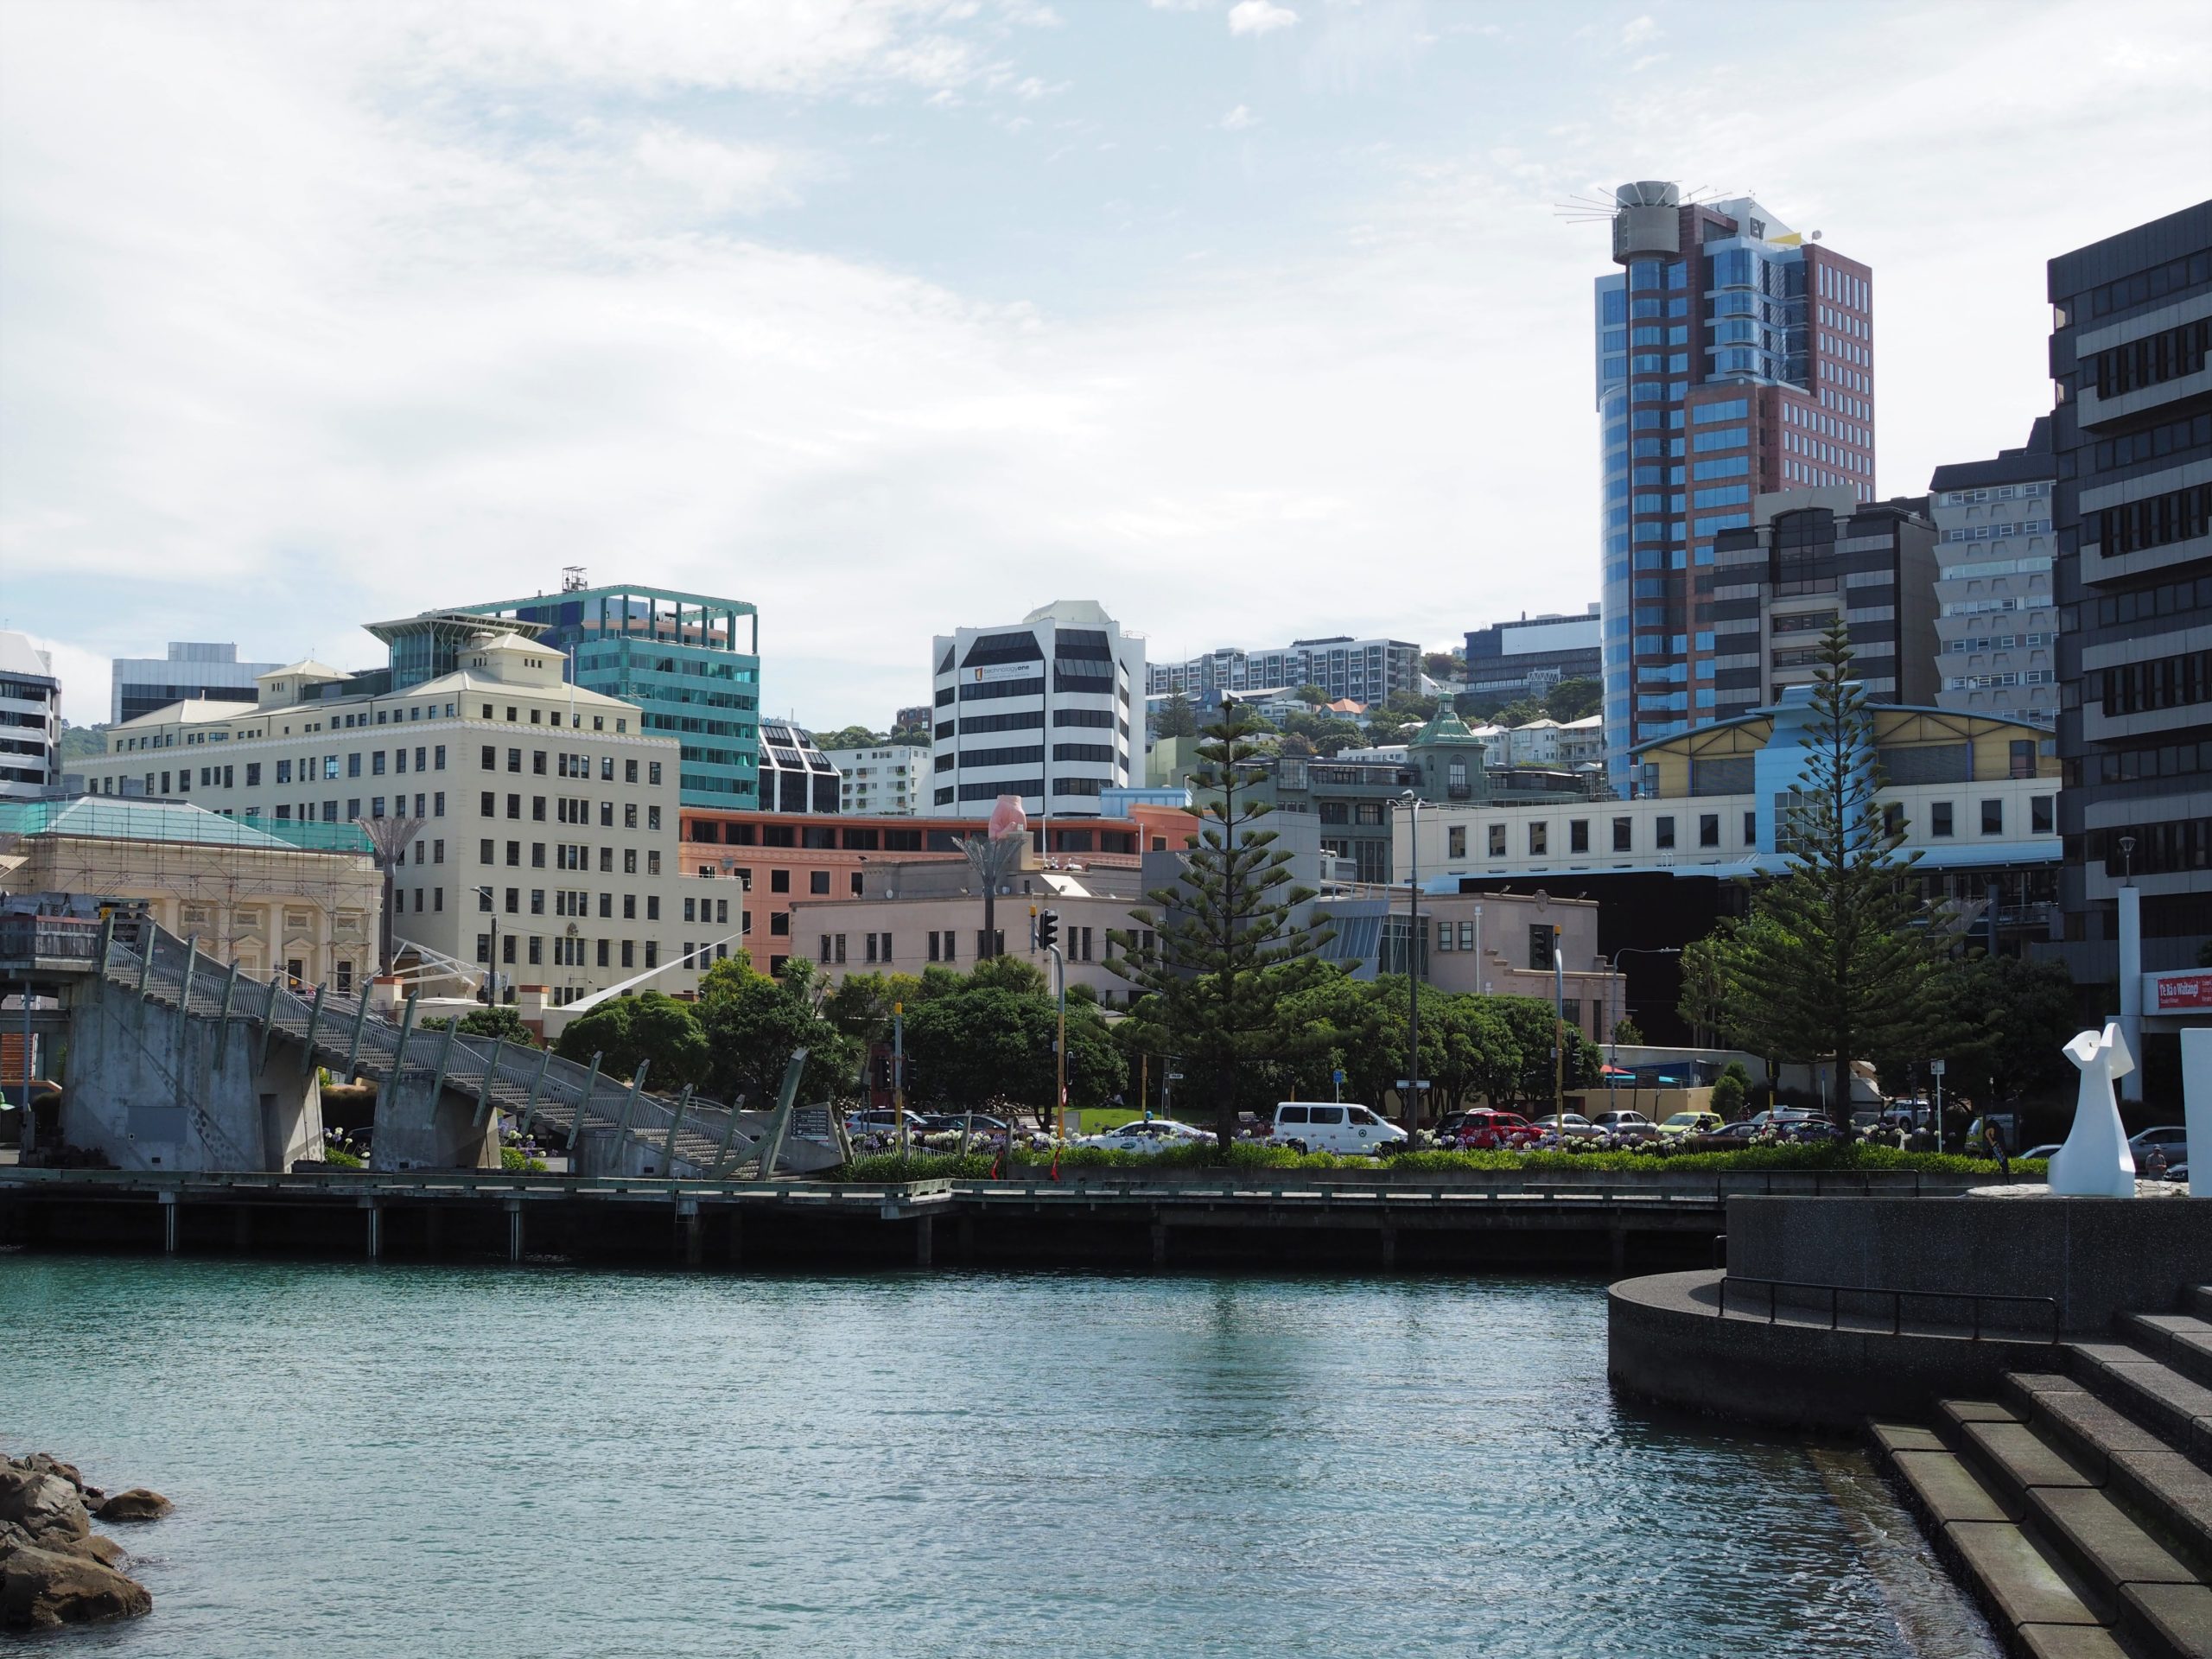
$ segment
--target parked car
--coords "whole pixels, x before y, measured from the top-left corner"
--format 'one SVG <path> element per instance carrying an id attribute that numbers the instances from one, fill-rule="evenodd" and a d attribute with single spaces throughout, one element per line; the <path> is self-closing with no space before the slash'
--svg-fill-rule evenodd
<path id="1" fill-rule="evenodd" d="M 1763 1125 L 1752 1119 L 1744 1119 L 1731 1123 L 1710 1132 L 1714 1137 L 1738 1142 L 1746 1142 L 1756 1137 Z"/>
<path id="2" fill-rule="evenodd" d="M 2018 1154 L 2021 1160 L 2047 1160 L 2060 1150 L 2061 1143 L 2044 1143 Z"/>
<path id="3" fill-rule="evenodd" d="M 1273 1145 L 1302 1145 L 1306 1151 L 1340 1154 L 1373 1153 L 1403 1143 L 1407 1138 L 1404 1129 L 1389 1123 L 1364 1106 L 1351 1103 L 1282 1103 L 1276 1106 L 1274 1130 L 1268 1139 Z"/>
<path id="4" fill-rule="evenodd" d="M 1532 1117 L 1531 1123 L 1540 1134 L 1557 1134 L 1561 1140 L 1598 1140 L 1605 1134 L 1588 1119 L 1579 1114 L 1570 1112 L 1566 1114 L 1540 1113 Z"/>
<path id="5" fill-rule="evenodd" d="M 1717 1113 L 1684 1110 L 1673 1115 L 1657 1127 L 1657 1134 L 1662 1139 L 1669 1140 L 1686 1135 L 1726 1133 L 1726 1127 Z"/>
<path id="6" fill-rule="evenodd" d="M 1460 1148 L 1514 1147 L 1534 1141 L 1541 1132 L 1521 1115 L 1496 1109 L 1480 1109 L 1455 1114 L 1445 1122 L 1451 1127 L 1446 1137 Z"/>
<path id="7" fill-rule="evenodd" d="M 1589 1120 L 1596 1128 L 1618 1141 L 1642 1141 L 1656 1140 L 1659 1133 L 1658 1127 L 1639 1112 L 1632 1109 L 1617 1109 L 1599 1112 Z"/>
<path id="8" fill-rule="evenodd" d="M 2142 1167 L 2152 1147 L 2155 1146 L 2163 1151 L 2170 1170 L 2176 1162 L 2186 1164 L 2188 1154 L 2186 1129 L 2183 1125 L 2166 1125 L 2147 1128 L 2129 1138 L 2128 1145 L 2139 1169 Z"/>
<path id="9" fill-rule="evenodd" d="M 1213 1139 L 1211 1133 L 1177 1121 L 1156 1117 L 1134 1120 L 1111 1130 L 1081 1138 L 1076 1144 L 1142 1154 L 1155 1153 L 1173 1146 L 1208 1141 Z"/>

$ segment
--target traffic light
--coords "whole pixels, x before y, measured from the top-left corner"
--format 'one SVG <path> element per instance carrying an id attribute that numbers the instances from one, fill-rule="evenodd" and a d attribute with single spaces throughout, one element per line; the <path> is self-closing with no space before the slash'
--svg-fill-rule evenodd
<path id="1" fill-rule="evenodd" d="M 1059 918 L 1056 911 L 1046 908 L 1039 914 L 1037 924 L 1037 942 L 1040 949 L 1048 950 L 1057 946 L 1059 934 Z"/>

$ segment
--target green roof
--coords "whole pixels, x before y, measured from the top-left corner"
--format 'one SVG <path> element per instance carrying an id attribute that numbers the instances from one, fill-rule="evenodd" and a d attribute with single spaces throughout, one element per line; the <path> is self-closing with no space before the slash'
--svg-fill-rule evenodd
<path id="1" fill-rule="evenodd" d="M 1410 746 L 1421 747 L 1441 743 L 1479 744 L 1480 741 L 1448 703 L 1440 707 L 1436 715 L 1425 724 L 1410 741 Z"/>
<path id="2" fill-rule="evenodd" d="M 86 796 L 57 800 L 0 803 L 0 835 L 54 835 L 101 839 L 176 842 L 275 851 L 308 850 L 370 855 L 373 851 L 364 831 L 355 825 L 226 817 L 189 804 L 99 796 Z"/>

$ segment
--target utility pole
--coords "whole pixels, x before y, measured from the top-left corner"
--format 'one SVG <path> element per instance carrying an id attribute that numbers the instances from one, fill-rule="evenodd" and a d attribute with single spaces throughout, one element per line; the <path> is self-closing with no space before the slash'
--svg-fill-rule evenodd
<path id="1" fill-rule="evenodd" d="M 896 1142 L 903 1157 L 908 1152 L 908 1142 L 904 1103 L 903 1074 L 903 1002 L 893 1002 L 893 1088 L 894 1104 L 894 1128 Z"/>
<path id="2" fill-rule="evenodd" d="M 1420 1100 L 1421 1081 L 1418 1047 L 1419 1028 L 1418 996 L 1422 938 L 1418 908 L 1418 795 L 1408 789 L 1400 798 L 1408 808 L 1411 829 L 1409 836 L 1408 916 L 1406 963 L 1408 983 L 1408 1046 L 1404 1126 L 1409 1144 L 1418 1133 L 1421 1113 Z"/>
<path id="3" fill-rule="evenodd" d="M 1552 931 L 1555 998 L 1555 1018 L 1554 1039 L 1555 1126 L 1562 1147 L 1564 1144 L 1563 1064 L 1565 1045 L 1563 957 L 1562 928 L 1554 923 Z"/>
<path id="4" fill-rule="evenodd" d="M 1065 969 L 1064 954 L 1058 942 L 1059 919 L 1057 911 L 1047 909 L 1037 912 L 1033 925 L 1035 943 L 1051 956 L 1054 967 L 1058 1010 L 1058 1020 L 1055 1046 L 1056 1065 L 1056 1100 L 1054 1129 L 1056 1141 L 1065 1139 L 1067 1095 L 1065 1031 Z"/>

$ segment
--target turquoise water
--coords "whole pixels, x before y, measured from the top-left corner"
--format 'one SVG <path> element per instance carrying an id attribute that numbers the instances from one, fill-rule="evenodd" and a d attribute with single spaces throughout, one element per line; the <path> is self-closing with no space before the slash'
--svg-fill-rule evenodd
<path id="1" fill-rule="evenodd" d="M 55 1450 L 105 1484 L 149 1484 L 179 1503 L 174 1518 L 125 1537 L 157 1602 L 151 1619 L 66 1637 L 68 1652 L 156 1656 L 1034 1655 L 1906 1656 L 1896 1595 L 1869 1572 L 1863 1524 L 1805 1450 L 1647 1421 L 1618 1408 L 1605 1388 L 1603 1293 L 1588 1281 L 1230 1279 L 965 1274 L 777 1278 L 16 1255 L 0 1255 L 0 1445 Z"/>

